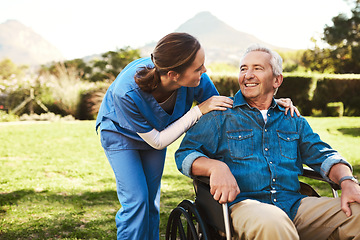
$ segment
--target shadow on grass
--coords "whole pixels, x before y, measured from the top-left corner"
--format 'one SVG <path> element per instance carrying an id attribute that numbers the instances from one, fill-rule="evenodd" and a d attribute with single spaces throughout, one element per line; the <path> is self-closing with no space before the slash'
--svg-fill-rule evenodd
<path id="1" fill-rule="evenodd" d="M 43 192 L 36 192 L 32 190 L 20 190 L 12 192 L 0 194 L 0 217 L 2 220 L 0 231 L 0 239 L 61 239 L 65 238 L 82 239 L 116 239 L 116 229 L 114 217 L 119 206 L 115 191 L 89 192 L 67 195 L 47 191 Z"/>
<path id="2" fill-rule="evenodd" d="M 357 179 L 360 179 L 360 165 L 353 165 L 353 175 L 357 177 Z"/>
<path id="3" fill-rule="evenodd" d="M 340 128 L 337 130 L 345 135 L 350 135 L 354 137 L 356 137 L 360 136 L 360 128 L 356 128 L 357 127 L 353 128 Z"/>

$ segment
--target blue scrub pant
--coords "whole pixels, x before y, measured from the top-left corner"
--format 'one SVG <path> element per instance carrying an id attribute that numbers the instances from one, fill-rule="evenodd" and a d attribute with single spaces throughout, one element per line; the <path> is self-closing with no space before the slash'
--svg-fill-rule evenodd
<path id="1" fill-rule="evenodd" d="M 108 150 L 104 149 L 105 153 L 115 174 L 117 189 L 117 193 L 121 206 L 120 210 L 117 213 L 115 218 L 117 229 L 117 239 L 125 240 L 129 239 L 136 240 L 159 240 L 160 204 L 160 184 L 163 171 L 166 153 L 166 149 L 162 150 Z"/>

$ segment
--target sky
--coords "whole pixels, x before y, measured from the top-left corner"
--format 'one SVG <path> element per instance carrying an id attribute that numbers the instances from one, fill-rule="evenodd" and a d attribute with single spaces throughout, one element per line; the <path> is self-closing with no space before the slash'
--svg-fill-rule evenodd
<path id="1" fill-rule="evenodd" d="M 250 34 L 267 43 L 285 48 L 304 49 L 312 47 L 311 37 L 320 38 L 325 25 L 332 25 L 331 19 L 341 13 L 349 14 L 351 6 L 343 0 L 208 0 L 97 0 L 0 0 L 0 24 L 10 19 L 17 20 L 26 26 L 31 28 L 58 49 L 66 59 L 80 58 L 90 55 L 115 50 L 127 46 L 134 48 L 140 47 L 149 42 L 157 41 L 167 34 L 174 31 L 183 23 L 203 11 L 208 11 L 221 20 L 237 30 Z"/>

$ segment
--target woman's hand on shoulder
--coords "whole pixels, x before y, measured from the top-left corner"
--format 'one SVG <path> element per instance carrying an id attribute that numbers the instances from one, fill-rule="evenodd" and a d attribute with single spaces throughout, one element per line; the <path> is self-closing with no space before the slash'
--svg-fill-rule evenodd
<path id="1" fill-rule="evenodd" d="M 233 100 L 228 97 L 222 96 L 212 96 L 212 97 L 208 99 L 200 104 L 198 106 L 202 114 L 205 114 L 211 111 L 215 110 L 219 110 L 223 111 L 227 109 L 228 108 L 232 108 L 233 102 Z"/>
<path id="2" fill-rule="evenodd" d="M 290 113 L 292 117 L 294 116 L 294 112 L 298 115 L 296 116 L 300 116 L 300 112 L 299 111 L 293 104 L 290 98 L 282 98 L 278 99 L 275 99 L 276 103 L 285 108 L 285 114 L 286 116 L 288 112 L 290 109 Z"/>

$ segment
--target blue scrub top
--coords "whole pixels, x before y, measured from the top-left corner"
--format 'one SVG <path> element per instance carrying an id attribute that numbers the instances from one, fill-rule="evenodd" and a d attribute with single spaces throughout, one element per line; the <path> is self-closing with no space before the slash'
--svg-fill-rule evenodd
<path id="1" fill-rule="evenodd" d="M 169 114 L 163 110 L 159 104 L 152 95 L 141 90 L 134 80 L 134 76 L 141 67 L 147 66 L 152 68 L 154 66 L 150 58 L 142 58 L 132 62 L 123 69 L 108 89 L 100 107 L 96 122 L 96 130 L 100 127 L 103 148 L 110 150 L 127 149 L 151 149 L 151 147 L 138 136 L 137 132 L 142 133 L 148 132 L 155 128 L 156 130 L 161 131 L 169 125 L 184 115 L 192 106 L 194 100 L 200 103 L 215 95 L 219 95 L 214 85 L 206 73 L 202 74 L 199 86 L 195 87 L 182 87 L 178 89 L 177 94 L 176 101 L 173 113 Z"/>

